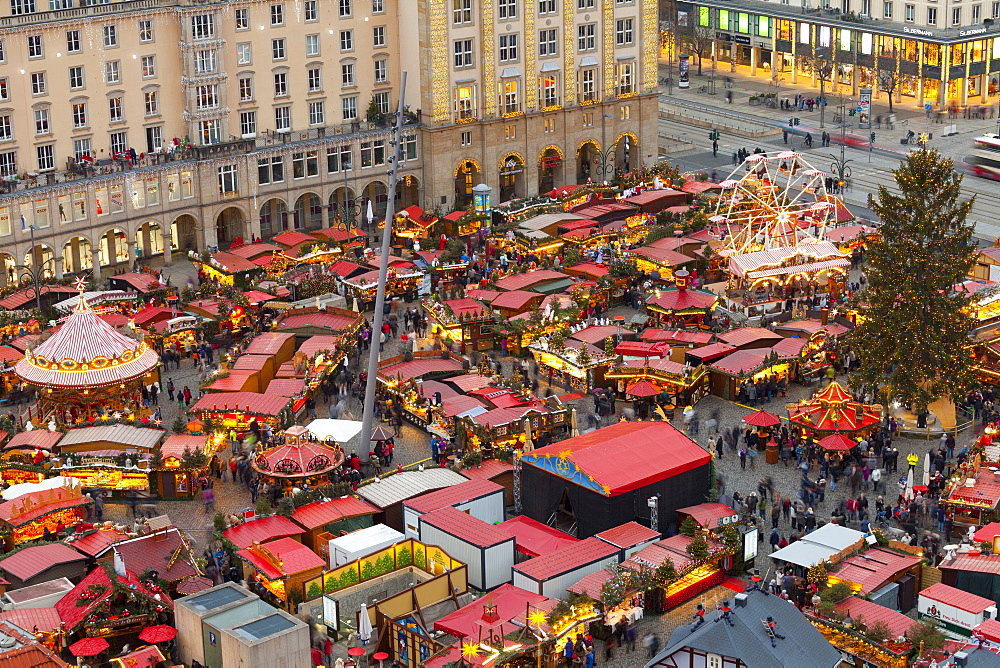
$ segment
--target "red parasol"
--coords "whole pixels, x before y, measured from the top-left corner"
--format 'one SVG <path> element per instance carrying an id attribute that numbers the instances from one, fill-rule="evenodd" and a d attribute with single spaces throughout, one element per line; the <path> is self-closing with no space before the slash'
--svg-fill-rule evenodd
<path id="1" fill-rule="evenodd" d="M 69 649 L 72 655 L 78 657 L 88 657 L 95 656 L 108 649 L 109 645 L 107 641 L 101 638 L 85 638 L 70 645 Z"/>
<path id="2" fill-rule="evenodd" d="M 645 397 L 658 395 L 660 393 L 660 389 L 659 389 L 649 381 L 641 380 L 634 383 L 626 390 L 626 394 L 636 397 Z"/>
<path id="3" fill-rule="evenodd" d="M 778 425 L 781 423 L 781 419 L 777 416 L 766 411 L 758 411 L 744 418 L 744 421 L 747 425 L 761 427 L 769 427 Z"/>
<path id="4" fill-rule="evenodd" d="M 145 642 L 154 644 L 164 642 L 168 642 L 174 638 L 178 632 L 176 628 L 166 625 L 161 624 L 145 628 L 139 635 L 139 639 Z"/>
<path id="5" fill-rule="evenodd" d="M 841 451 L 849 451 L 858 444 L 856 442 L 842 434 L 833 434 L 822 439 L 817 443 L 820 447 L 826 450 Z"/>
<path id="6" fill-rule="evenodd" d="M 360 647 L 354 647 L 349 649 L 348 650 L 348 655 L 354 657 L 358 657 L 363 656 L 366 652 L 364 648 Z"/>

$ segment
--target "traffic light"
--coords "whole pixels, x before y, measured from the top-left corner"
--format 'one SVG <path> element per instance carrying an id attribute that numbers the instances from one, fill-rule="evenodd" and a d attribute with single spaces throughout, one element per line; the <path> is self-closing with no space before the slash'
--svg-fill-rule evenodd
<path id="1" fill-rule="evenodd" d="M 800 119 L 796 117 L 794 117 L 789 119 L 789 126 L 796 126 L 800 124 Z"/>
<path id="2" fill-rule="evenodd" d="M 799 124 L 800 126 L 800 119 L 797 117 L 793 119 L 794 121 L 794 125 L 798 126 Z"/>
<path id="3" fill-rule="evenodd" d="M 710 130 L 709 137 L 710 141 L 716 141 L 721 138 L 721 134 L 719 130 L 715 129 Z"/>
<path id="4" fill-rule="evenodd" d="M 870 143 L 874 144 L 876 136 L 876 134 L 875 132 L 871 132 L 870 135 Z"/>
<path id="5" fill-rule="evenodd" d="M 848 113 L 849 113 L 849 116 L 855 116 L 857 112 L 856 109 L 852 108 L 851 108 Z"/>

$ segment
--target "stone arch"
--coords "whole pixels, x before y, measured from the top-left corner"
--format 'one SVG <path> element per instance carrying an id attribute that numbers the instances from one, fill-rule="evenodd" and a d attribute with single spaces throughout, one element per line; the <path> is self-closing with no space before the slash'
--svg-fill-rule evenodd
<path id="1" fill-rule="evenodd" d="M 396 195 L 396 209 L 397 211 L 419 203 L 420 198 L 419 194 L 420 190 L 419 180 L 414 175 L 406 174 L 401 177 L 397 182 Z"/>
<path id="2" fill-rule="evenodd" d="M 455 181 L 454 192 L 454 206 L 455 210 L 467 208 L 472 198 L 472 190 L 482 179 L 483 170 L 479 162 L 474 159 L 468 158 L 460 161 L 456 166 L 454 174 Z"/>
<path id="3" fill-rule="evenodd" d="M 641 165 L 641 160 L 635 160 L 639 155 L 639 147 L 637 135 L 629 131 L 624 131 L 617 136 L 614 143 L 615 149 L 615 163 L 616 169 L 623 173 L 631 171 L 637 164 Z"/>
<path id="4" fill-rule="evenodd" d="M 64 274 L 74 274 L 89 270 L 93 268 L 92 248 L 89 239 L 81 236 L 77 236 L 66 240 L 62 250 L 63 268 Z"/>
<path id="5" fill-rule="evenodd" d="M 360 216 L 367 222 L 367 217 L 368 201 L 371 201 L 373 214 L 373 224 L 384 219 L 388 201 L 388 188 L 386 184 L 379 180 L 374 180 L 366 184 L 361 192 L 359 204 Z"/>
<path id="6" fill-rule="evenodd" d="M 500 202 L 525 197 L 525 177 L 526 161 L 523 155 L 517 152 L 508 152 L 498 163 L 498 168 L 500 184 Z"/>
<path id="7" fill-rule="evenodd" d="M 17 260 L 12 254 L 5 252 L 0 252 L 0 278 L 0 285 L 7 286 L 16 282 L 17 278 Z"/>
<path id="8" fill-rule="evenodd" d="M 246 229 L 246 223 L 248 222 L 244 213 L 239 207 L 233 206 L 229 206 L 222 210 L 216 217 L 216 234 L 217 244 L 221 249 L 224 245 L 227 247 L 237 241 L 248 241 Z"/>
<path id="9" fill-rule="evenodd" d="M 126 264 L 130 262 L 129 251 L 128 236 L 125 231 L 119 228 L 112 228 L 102 233 L 99 242 L 99 261 L 101 266 L 111 266 L 119 264 Z"/>
<path id="10" fill-rule="evenodd" d="M 137 252 L 136 253 L 137 257 L 147 259 L 155 255 L 163 254 L 164 250 L 163 228 L 159 222 L 154 220 L 150 220 L 142 223 L 136 231 L 135 240 Z"/>
<path id="11" fill-rule="evenodd" d="M 55 255 L 52 248 L 48 244 L 42 243 L 37 243 L 24 255 L 23 264 L 24 269 L 22 277 L 22 281 L 32 282 L 34 279 L 34 273 L 37 261 L 37 266 L 39 272 L 37 276 L 39 280 L 46 279 L 50 279 L 56 276 Z"/>
<path id="12" fill-rule="evenodd" d="M 171 247 L 176 250 L 183 250 L 185 253 L 190 250 L 199 251 L 200 247 L 197 231 L 198 227 L 196 218 L 190 214 L 182 214 L 175 219 L 171 224 Z"/>
<path id="13" fill-rule="evenodd" d="M 283 215 L 287 213 L 287 205 L 283 199 L 274 197 L 269 199 L 263 203 L 259 210 L 259 216 L 261 235 L 262 239 L 268 239 L 280 233 L 283 229 Z"/>
<path id="14" fill-rule="evenodd" d="M 353 224 L 359 222 L 359 217 L 357 209 L 357 197 L 356 192 L 345 184 L 334 189 L 329 198 L 327 207 L 329 227 L 335 226 L 344 227 L 349 223 Z"/>
<path id="15" fill-rule="evenodd" d="M 595 178 L 596 174 L 595 167 L 599 161 L 601 152 L 600 143 L 594 139 L 588 138 L 579 144 L 576 151 L 577 161 L 577 181 L 582 184 L 588 179 Z"/>
<path id="16" fill-rule="evenodd" d="M 300 195 L 295 202 L 294 209 L 295 214 L 294 221 L 290 221 L 289 229 L 300 229 L 315 230 L 323 227 L 323 210 L 321 198 L 316 194 L 311 192 L 307 192 Z"/>
<path id="17" fill-rule="evenodd" d="M 563 152 L 557 145 L 548 145 L 539 152 L 538 159 L 538 193 L 542 194 L 550 191 L 564 182 Z"/>

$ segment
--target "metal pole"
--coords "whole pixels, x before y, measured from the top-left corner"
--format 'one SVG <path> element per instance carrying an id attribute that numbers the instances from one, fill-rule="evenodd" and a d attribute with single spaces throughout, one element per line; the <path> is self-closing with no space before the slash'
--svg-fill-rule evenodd
<path id="1" fill-rule="evenodd" d="M 41 313 L 40 296 L 40 292 L 38 282 L 39 275 L 38 270 L 39 258 L 35 251 L 35 244 L 34 235 L 35 225 L 33 224 L 29 226 L 29 230 L 31 243 L 31 248 L 30 252 L 32 260 L 32 275 L 34 287 L 36 305 L 36 309 Z"/>
<path id="2" fill-rule="evenodd" d="M 361 433 L 363 456 L 367 458 L 373 423 L 376 385 L 379 357 L 379 346 L 376 338 L 381 338 L 381 330 L 384 318 L 384 307 L 392 224 L 394 213 L 395 200 L 394 196 L 397 185 L 402 143 L 401 142 L 404 106 L 404 98 L 407 73 L 404 69 L 401 75 L 396 123 L 392 148 L 392 165 L 388 190 L 388 197 L 379 264 L 379 272 L 372 331 L 370 338 L 370 348 Z"/>

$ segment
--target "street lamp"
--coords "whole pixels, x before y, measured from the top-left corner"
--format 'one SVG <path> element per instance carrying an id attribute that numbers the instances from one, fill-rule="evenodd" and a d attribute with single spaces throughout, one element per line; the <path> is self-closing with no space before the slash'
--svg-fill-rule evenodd
<path id="1" fill-rule="evenodd" d="M 843 188 L 846 184 L 846 179 L 851 177 L 851 171 L 847 164 L 852 161 L 845 158 L 846 137 L 846 128 L 848 124 L 846 120 L 846 106 L 844 102 L 843 94 L 841 94 L 840 117 L 841 135 L 840 150 L 840 155 L 838 159 L 835 155 L 834 160 L 831 166 L 831 171 L 837 175 L 837 182 L 838 188 Z M 852 99 L 848 97 L 848 102 L 854 103 Z"/>
<path id="2" fill-rule="evenodd" d="M 360 200 L 356 200 L 346 199 L 348 193 L 345 189 L 345 200 L 342 204 L 334 203 L 328 204 L 328 209 L 331 214 L 340 220 L 340 224 L 347 230 L 352 229 L 355 220 L 361 217 L 362 211 L 362 205 Z"/>
<path id="3" fill-rule="evenodd" d="M 31 247 L 29 255 L 32 261 L 30 268 L 26 266 L 23 271 L 33 282 L 37 311 L 41 312 L 39 278 L 40 280 L 41 263 L 36 251 L 34 231 L 40 229 L 35 223 L 28 226 L 30 237 Z"/>

